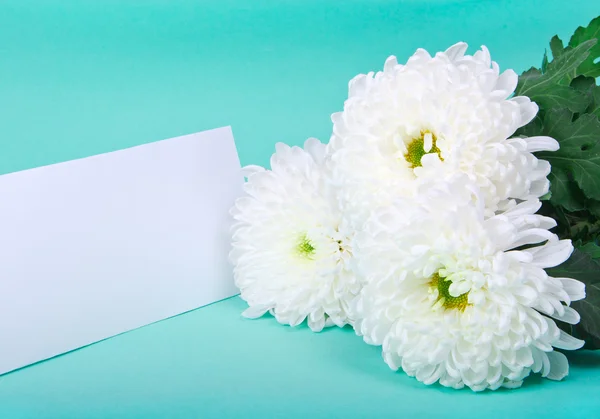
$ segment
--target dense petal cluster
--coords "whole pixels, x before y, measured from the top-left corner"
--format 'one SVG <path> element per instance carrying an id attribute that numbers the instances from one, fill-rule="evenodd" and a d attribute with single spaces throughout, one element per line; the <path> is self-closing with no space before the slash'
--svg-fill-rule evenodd
<path id="1" fill-rule="evenodd" d="M 356 305 L 356 330 L 369 343 L 383 346 L 384 359 L 392 369 L 401 368 L 408 374 L 427 384 L 439 381 L 442 385 L 458 388 L 467 386 L 474 390 L 519 386 L 530 372 L 539 372 L 550 378 L 561 379 L 568 373 L 566 357 L 552 348 L 577 349 L 584 344 L 558 328 L 553 319 L 572 324 L 579 322 L 579 314 L 567 305 L 585 296 L 583 284 L 572 279 L 549 277 L 543 269 L 563 263 L 573 251 L 569 240 L 560 240 L 547 229 L 555 226 L 555 220 L 535 214 L 541 204 L 536 198 L 516 204 L 500 215 L 485 218 L 483 197 L 477 187 L 461 176 L 447 182 L 421 186 L 415 199 L 400 199 L 373 214 L 355 241 L 355 255 L 367 277 L 367 282 Z"/>
<path id="2" fill-rule="evenodd" d="M 245 196 L 238 199 L 232 212 L 235 221 L 233 237 L 233 246 L 230 257 L 234 266 L 234 276 L 242 297 L 250 305 L 244 314 L 249 317 L 259 317 L 269 311 L 281 323 L 295 326 L 307 320 L 310 328 L 315 331 L 334 325 L 342 326 L 348 322 L 349 304 L 360 290 L 360 285 L 350 266 L 352 232 L 346 228 L 346 224 L 327 191 L 322 170 L 325 150 L 325 145 L 312 138 L 306 142 L 305 149 L 278 144 L 277 149 L 271 160 L 271 170 L 255 167 L 245 168 L 248 179 L 245 185 Z"/>
<path id="3" fill-rule="evenodd" d="M 485 202 L 486 214 L 490 215 L 509 204 L 511 198 L 524 199 L 543 196 L 548 190 L 547 176 L 550 170 L 548 162 L 537 159 L 531 152 L 558 149 L 558 143 L 550 137 L 510 138 L 518 128 L 530 122 L 537 112 L 538 106 L 525 97 L 511 97 L 519 79 L 511 69 L 501 73 L 485 47 L 472 56 L 464 54 L 468 45 L 459 43 L 433 57 L 420 48 L 404 65 L 398 64 L 395 57 L 388 58 L 381 72 L 357 75 L 349 84 L 349 95 L 342 112 L 333 115 L 334 129 L 329 145 L 329 165 L 343 211 L 348 214 L 353 224 L 360 227 L 374 209 L 389 204 L 395 197 L 412 193 L 416 177 L 439 179 L 457 172 L 464 173 L 481 189 Z"/>
<path id="4" fill-rule="evenodd" d="M 545 269 L 561 264 L 571 256 L 573 245 L 550 231 L 556 224 L 553 219 L 537 214 L 541 206 L 540 198 L 548 192 L 550 163 L 536 158 L 533 152 L 558 150 L 558 143 L 550 137 L 514 137 L 515 132 L 534 118 L 539 108 L 526 97 L 513 97 L 518 77 L 510 70 L 501 73 L 485 47 L 472 56 L 466 54 L 466 44 L 460 43 L 433 56 L 420 49 L 402 66 L 391 56 L 381 72 L 354 77 L 342 112 L 333 115 L 333 134 L 327 147 L 314 139 L 306 142 L 304 149 L 279 144 L 271 160 L 271 170 L 255 167 L 247 168 L 246 194 L 235 203 L 232 254 L 235 280 L 249 306 L 244 314 L 255 318 L 269 312 L 281 323 L 295 326 L 306 320 L 314 332 L 327 326 L 351 324 L 367 344 L 381 345 L 385 361 L 393 370 L 399 369 L 427 384 L 436 383 L 455 388 L 468 387 L 475 391 L 519 386 L 532 371 L 554 380 L 568 375 L 568 359 L 558 350 L 579 349 L 584 343 L 561 330 L 554 320 L 576 325 L 581 317 L 569 304 L 585 297 L 585 286 L 575 279 L 550 277 Z"/>

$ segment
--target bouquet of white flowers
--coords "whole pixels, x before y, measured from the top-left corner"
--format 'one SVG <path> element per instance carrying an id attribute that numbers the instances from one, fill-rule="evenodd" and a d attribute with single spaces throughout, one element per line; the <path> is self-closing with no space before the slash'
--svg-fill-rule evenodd
<path id="1" fill-rule="evenodd" d="M 568 375 L 568 360 L 560 350 L 573 350 L 600 342 L 600 271 L 598 239 L 600 232 L 600 90 L 594 79 L 600 75 L 600 17 L 575 32 L 566 48 L 556 36 L 551 42 L 552 62 L 544 55 L 541 69 L 533 68 L 519 76 L 511 69 L 501 72 L 485 47 L 469 56 L 463 42 L 433 56 L 420 48 L 404 65 L 389 57 L 381 72 L 357 75 L 349 84 L 349 94 L 342 111 L 333 115 L 333 133 L 327 146 L 312 138 L 301 148 L 278 144 L 269 169 L 246 167 L 246 195 L 238 200 L 232 212 L 234 217 L 232 258 L 236 283 L 249 307 L 243 314 L 254 319 L 268 312 L 283 324 L 295 326 L 306 320 L 313 332 L 325 327 L 351 325 L 367 344 L 381 345 L 385 362 L 394 370 L 400 368 L 423 383 L 476 390 L 518 387 L 531 372 L 556 380 Z"/>

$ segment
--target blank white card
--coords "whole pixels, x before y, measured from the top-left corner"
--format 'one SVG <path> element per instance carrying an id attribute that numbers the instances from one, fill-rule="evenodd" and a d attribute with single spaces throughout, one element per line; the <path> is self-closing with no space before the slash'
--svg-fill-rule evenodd
<path id="1" fill-rule="evenodd" d="M 243 179 L 231 130 L 227 127 L 152 143 L 110 153 L 0 176 L 0 374 L 19 368 L 139 327 L 237 294 L 227 256 L 230 244 L 230 221 L 228 211 L 242 191 Z"/>

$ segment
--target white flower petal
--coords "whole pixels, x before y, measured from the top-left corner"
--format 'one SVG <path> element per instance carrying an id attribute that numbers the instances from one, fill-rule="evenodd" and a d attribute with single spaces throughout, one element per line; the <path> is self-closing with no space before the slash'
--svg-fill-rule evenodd
<path id="1" fill-rule="evenodd" d="M 250 173 L 244 188 L 245 196 L 237 199 L 231 213 L 233 217 L 231 260 L 234 265 L 234 279 L 249 307 L 243 314 L 250 318 L 260 317 L 268 311 L 281 323 L 295 326 L 307 319 L 309 327 L 315 332 L 333 324 L 341 326 L 350 322 L 349 306 L 360 291 L 361 281 L 355 274 L 352 264 L 352 239 L 354 232 L 345 221 L 335 203 L 325 176 L 325 146 L 315 139 L 308 139 L 304 149 L 280 143 L 276 145 L 276 152 L 271 159 L 271 171 L 253 166 L 246 170 Z"/>
<path id="2" fill-rule="evenodd" d="M 468 48 L 468 44 L 464 42 L 459 42 L 450 47 L 445 51 L 445 55 L 451 60 L 449 61 L 455 61 L 458 59 L 463 57 Z"/>
<path id="3" fill-rule="evenodd" d="M 568 278 L 554 278 L 560 280 L 564 289 L 568 294 L 572 302 L 573 301 L 578 301 L 585 298 L 586 295 L 585 290 L 585 285 L 581 282 L 574 279 Z"/>
<path id="4" fill-rule="evenodd" d="M 486 218 L 484 209 L 476 205 L 480 192 L 465 178 L 455 177 L 439 182 L 423 183 L 422 187 L 412 198 L 399 200 L 372 214 L 361 233 L 355 237 L 354 257 L 363 266 L 368 266 L 369 279 L 363 287 L 355 311 L 356 324 L 367 343 L 382 344 L 384 359 L 394 368 L 401 367 L 408 375 L 428 384 L 438 381 L 443 385 L 455 388 L 467 386 L 474 391 L 504 387 L 519 387 L 532 370 L 554 379 L 567 373 L 561 355 L 555 355 L 553 348 L 572 350 L 581 347 L 583 342 L 561 331 L 553 320 L 542 313 L 573 325 L 579 321 L 579 314 L 568 305 L 571 294 L 579 298 L 584 290 L 577 280 L 550 278 L 540 266 L 566 258 L 571 243 L 560 240 L 547 230 L 554 224 L 535 213 L 540 207 L 537 199 L 510 206 L 505 213 Z M 509 251 L 522 244 L 536 243 L 545 240 L 546 244 L 524 250 Z"/>
<path id="5" fill-rule="evenodd" d="M 548 244 L 527 250 L 534 256 L 533 264 L 542 268 L 548 268 L 560 265 L 568 259 L 573 251 L 573 247 L 570 240 L 551 241 Z"/>
<path id="6" fill-rule="evenodd" d="M 557 151 L 559 148 L 559 143 L 554 139 L 550 137 L 544 136 L 536 136 L 532 137 L 525 138 L 527 145 L 527 151 L 531 152 L 548 151 Z"/>
<path id="7" fill-rule="evenodd" d="M 413 195 L 421 180 L 442 179 L 463 173 L 481 189 L 481 200 L 487 216 L 491 216 L 515 200 L 526 200 L 544 195 L 548 191 L 547 171 L 549 167 L 534 156 L 532 150 L 555 148 L 557 142 L 547 137 L 535 137 L 531 139 L 510 138 L 518 128 L 528 123 L 537 114 L 538 106 L 526 97 L 509 97 L 514 93 L 517 77 L 513 70 L 507 70 L 500 74 L 498 65 L 492 61 L 488 50 L 484 47 L 472 56 L 466 54 L 466 43 L 459 43 L 432 57 L 427 51 L 420 49 L 402 67 L 393 56 L 386 61 L 383 72 L 359 75 L 350 82 L 349 93 L 342 112 L 332 116 L 334 127 L 328 150 L 331 183 L 337 186 L 336 197 L 344 214 L 356 229 L 360 229 L 374 209 L 389 205 L 398 197 Z"/>
<path id="8" fill-rule="evenodd" d="M 265 171 L 265 169 L 259 166 L 253 165 L 249 165 L 242 168 L 242 173 L 244 177 L 250 177 L 252 174 Z"/>
<path id="9" fill-rule="evenodd" d="M 387 73 L 391 72 L 398 64 L 397 60 L 395 56 L 391 56 L 387 58 L 384 65 L 384 72 Z"/>
<path id="10" fill-rule="evenodd" d="M 560 349 L 571 350 L 579 349 L 584 345 L 584 341 L 573 337 L 562 330 L 560 330 L 559 340 L 553 342 L 553 346 Z"/>
<path id="11" fill-rule="evenodd" d="M 550 366 L 550 368 L 546 376 L 548 379 L 555 380 L 561 380 L 568 375 L 569 371 L 569 366 L 568 361 L 565 355 L 559 352 L 554 351 L 547 353 L 547 355 Z"/>
<path id="12" fill-rule="evenodd" d="M 430 152 L 433 145 L 433 138 L 431 133 L 429 132 L 424 135 L 424 150 L 427 154 L 428 153 Z"/>
<path id="13" fill-rule="evenodd" d="M 501 90 L 503 93 L 503 99 L 506 99 L 515 89 L 517 85 L 518 79 L 518 75 L 512 70 L 506 70 L 498 77 L 495 88 L 497 90 Z"/>
<path id="14" fill-rule="evenodd" d="M 522 96 L 518 96 L 510 99 L 510 100 L 519 104 L 521 112 L 520 118 L 520 122 L 521 126 L 528 124 L 537 115 L 539 108 L 537 104 L 533 102 L 531 102 L 529 98 Z"/>
<path id="15" fill-rule="evenodd" d="M 564 313 L 560 315 L 559 316 L 556 312 L 551 316 L 556 319 L 564 322 L 570 324 L 578 324 L 580 320 L 580 316 L 578 312 L 571 307 L 565 305 L 564 309 Z"/>
<path id="16" fill-rule="evenodd" d="M 262 317 L 269 309 L 264 307 L 257 306 L 253 306 L 246 309 L 242 314 L 242 316 L 247 317 L 245 318 L 253 319 Z"/>

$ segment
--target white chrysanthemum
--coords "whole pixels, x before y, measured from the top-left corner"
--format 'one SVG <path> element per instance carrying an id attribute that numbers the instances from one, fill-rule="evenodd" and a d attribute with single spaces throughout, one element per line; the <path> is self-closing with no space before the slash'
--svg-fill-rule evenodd
<path id="1" fill-rule="evenodd" d="M 244 313 L 249 318 L 259 317 L 268 311 L 281 323 L 295 326 L 307 319 L 309 327 L 314 331 L 319 331 L 325 327 L 335 325 L 342 326 L 350 321 L 348 314 L 350 301 L 360 292 L 360 285 L 350 269 L 352 232 L 347 228 L 327 189 L 323 174 L 325 145 L 314 139 L 305 142 L 305 149 L 277 144 L 275 153 L 271 159 L 271 171 L 255 166 L 246 169 L 248 180 L 245 186 L 246 196 L 238 199 L 232 211 L 235 222 L 233 229 L 233 248 L 230 255 L 234 268 L 235 281 L 249 307 Z"/>
<path id="2" fill-rule="evenodd" d="M 569 372 L 566 356 L 552 349 L 577 349 L 584 343 L 557 328 L 553 318 L 572 324 L 578 323 L 580 316 L 568 304 L 585 296 L 584 285 L 575 279 L 549 277 L 543 268 L 556 266 L 566 260 L 573 250 L 570 240 L 561 240 L 547 230 L 556 225 L 553 219 L 534 214 L 541 205 L 537 199 L 522 202 L 491 218 L 485 218 L 480 192 L 465 179 L 458 178 L 448 183 L 440 182 L 419 192 L 416 201 L 405 199 L 376 212 L 365 225 L 365 230 L 357 235 L 354 248 L 356 261 L 368 280 L 356 305 L 356 331 L 370 344 L 383 345 L 384 359 L 392 369 L 400 368 L 428 385 L 438 381 L 443 385 L 456 388 L 467 386 L 476 391 L 501 387 L 518 387 L 530 372 L 539 372 L 550 379 L 561 379 Z"/>
<path id="3" fill-rule="evenodd" d="M 491 60 L 488 50 L 484 47 L 472 56 L 464 55 L 468 45 L 460 43 L 432 57 L 421 48 L 403 65 L 398 64 L 395 57 L 388 58 L 382 72 L 357 75 L 349 84 L 349 95 L 342 112 L 332 115 L 334 130 L 329 146 L 329 165 L 334 183 L 340 187 L 339 196 L 341 207 L 356 227 L 360 227 L 373 209 L 389 204 L 395 197 L 410 194 L 414 186 L 412 180 L 418 177 L 439 179 L 457 172 L 464 173 L 481 188 L 488 217 L 508 205 L 510 198 L 527 199 L 544 195 L 548 190 L 547 176 L 550 170 L 548 162 L 536 158 L 531 152 L 558 149 L 558 143 L 550 137 L 510 138 L 518 128 L 528 123 L 537 113 L 538 107 L 526 97 L 511 97 L 519 80 L 514 71 L 508 70 L 499 75 L 499 66 Z"/>

